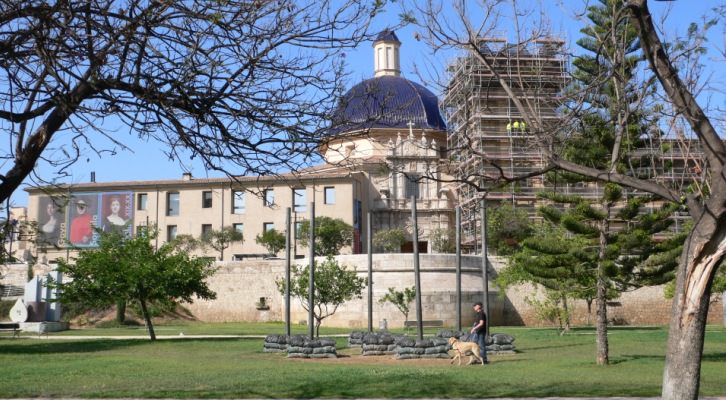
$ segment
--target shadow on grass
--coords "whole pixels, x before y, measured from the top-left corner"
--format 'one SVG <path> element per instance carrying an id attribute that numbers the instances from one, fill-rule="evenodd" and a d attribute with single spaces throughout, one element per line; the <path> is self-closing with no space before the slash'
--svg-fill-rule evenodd
<path id="1" fill-rule="evenodd" d="M 723 362 L 726 361 L 726 353 L 722 352 L 718 353 L 707 353 L 703 354 L 702 358 L 702 362 L 703 361 Z"/>
<path id="2" fill-rule="evenodd" d="M 0 356 L 3 354 L 37 354 L 60 353 L 88 353 L 109 351 L 118 349 L 129 348 L 142 345 L 150 345 L 174 341 L 182 342 L 238 341 L 241 339 L 231 338 L 226 338 L 184 339 L 180 338 L 178 339 L 164 339 L 153 342 L 147 339 L 110 339 L 72 340 L 59 342 L 53 341 L 26 341 L 16 340 L 4 342 L 0 348 Z"/>
<path id="3" fill-rule="evenodd" d="M 0 355 L 5 354 L 36 354 L 59 353 L 79 353 L 100 352 L 123 348 L 131 347 L 149 343 L 149 341 L 133 340 L 100 340 L 67 341 L 69 342 L 49 342 L 45 341 L 41 342 L 35 341 L 31 343 L 26 342 L 8 343 L 7 342 L 0 346 Z"/>
<path id="4" fill-rule="evenodd" d="M 617 326 L 608 326 L 608 331 L 652 331 L 665 330 L 662 326 L 627 326 L 619 325 Z M 578 327 L 572 327 L 569 332 L 578 333 L 596 333 L 596 326 L 580 326 Z"/>
<path id="5" fill-rule="evenodd" d="M 660 362 L 665 362 L 665 355 L 622 355 L 614 358 L 610 358 L 610 365 L 615 365 L 634 361 L 643 360 L 656 360 Z"/>

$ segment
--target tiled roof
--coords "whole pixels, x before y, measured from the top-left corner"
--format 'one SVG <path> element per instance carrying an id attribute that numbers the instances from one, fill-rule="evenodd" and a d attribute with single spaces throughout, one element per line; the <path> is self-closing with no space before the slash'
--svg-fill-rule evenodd
<path id="1" fill-rule="evenodd" d="M 378 34 L 374 43 L 381 42 L 379 41 L 395 42 L 400 43 L 400 42 L 396 35 L 394 31 L 386 30 L 384 30 Z"/>
<path id="2" fill-rule="evenodd" d="M 437 97 L 430 91 L 421 85 L 399 76 L 390 76 L 386 75 L 366 80 L 356 85 L 344 96 L 333 117 L 333 125 L 327 134 L 333 135 L 365 129 L 378 128 L 408 128 L 409 121 L 413 122 L 413 128 L 424 129 L 446 130 L 445 124 L 439 110 Z"/>

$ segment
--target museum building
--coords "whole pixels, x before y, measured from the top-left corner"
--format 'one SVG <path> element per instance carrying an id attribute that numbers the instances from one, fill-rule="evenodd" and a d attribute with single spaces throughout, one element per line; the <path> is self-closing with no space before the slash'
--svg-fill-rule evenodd
<path id="1" fill-rule="evenodd" d="M 426 88 L 401 76 L 400 65 L 400 42 L 393 31 L 383 31 L 374 43 L 374 76 L 355 85 L 344 95 L 333 117 L 333 123 L 318 150 L 326 163 L 308 169 L 278 176 L 238 176 L 234 178 L 197 178 L 185 172 L 180 179 L 147 181 L 95 182 L 47 187 L 29 188 L 28 219 L 37 223 L 38 233 L 29 254 L 41 262 L 51 262 L 59 257 L 68 257 L 77 249 L 94 248 L 98 242 L 97 228 L 133 233 L 142 226 L 155 225 L 159 231 L 155 244 L 160 245 L 180 235 L 199 237 L 210 231 L 230 227 L 243 233 L 244 241 L 234 243 L 220 254 L 200 253 L 224 261 L 270 256 L 265 248 L 255 242 L 255 238 L 266 230 L 285 231 L 288 207 L 291 211 L 293 257 L 303 258 L 310 251 L 299 245 L 296 234 L 302 222 L 309 219 L 311 204 L 315 206 L 315 215 L 341 219 L 355 228 L 353 244 L 342 250 L 343 254 L 366 253 L 366 219 L 370 212 L 373 232 L 393 228 L 403 228 L 409 236 L 401 252 L 412 252 L 414 247 L 411 220 L 412 200 L 416 202 L 418 226 L 418 250 L 424 253 L 434 252 L 428 238 L 434 232 L 446 232 L 453 227 L 455 196 L 451 188 L 441 182 L 450 178 L 442 170 L 447 141 L 446 126 L 441 116 L 437 97 Z"/>

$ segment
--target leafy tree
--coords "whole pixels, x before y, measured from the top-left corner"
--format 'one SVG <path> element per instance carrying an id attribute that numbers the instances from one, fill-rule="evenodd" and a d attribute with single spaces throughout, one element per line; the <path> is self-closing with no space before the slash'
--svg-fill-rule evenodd
<path id="1" fill-rule="evenodd" d="M 172 244 L 181 251 L 192 252 L 201 247 L 202 243 L 191 235 L 185 234 L 179 234 L 172 240 Z"/>
<path id="2" fill-rule="evenodd" d="M 557 309 L 556 316 L 569 315 L 568 298 L 584 299 L 589 307 L 595 297 L 595 273 L 597 262 L 597 252 L 589 241 L 576 237 L 568 237 L 566 230 L 549 223 L 542 223 L 535 226 L 535 234 L 522 242 L 522 247 L 509 258 L 509 264 L 498 274 L 495 283 L 504 290 L 514 284 L 529 283 L 546 288 L 547 300 L 543 302 L 537 302 L 533 300 L 531 304 L 538 306 L 543 311 L 547 310 L 548 315 L 555 315 L 550 312 Z M 569 331 L 569 319 L 564 319 L 564 332 Z"/>
<path id="3" fill-rule="evenodd" d="M 3 67 L 0 71 L 0 127 L 9 139 L 0 156 L 4 165 L 0 181 L 0 202 L 7 200 L 40 161 L 48 163 L 62 176 L 68 165 L 87 157 L 87 149 L 105 157 L 126 146 L 118 132 L 119 123 L 127 126 L 131 135 L 166 143 L 166 156 L 172 159 L 191 156 L 203 159 L 206 168 L 235 175 L 272 175 L 281 170 L 295 171 L 315 158 L 322 128 L 329 128 L 319 121 L 335 106 L 345 72 L 341 57 L 347 50 L 374 38 L 377 32 L 369 32 L 370 19 L 385 7 L 385 1 L 365 2 L 345 0 L 339 2 L 302 0 L 294 2 L 233 0 L 217 1 L 132 1 L 120 3 L 114 0 L 46 2 L 22 0 L 3 3 L 0 12 Z M 105 125 L 99 121 L 115 121 Z"/>
<path id="4" fill-rule="evenodd" d="M 274 229 L 271 229 L 257 235 L 255 239 L 256 243 L 261 245 L 265 247 L 271 255 L 272 254 L 277 255 L 278 252 L 285 248 L 286 242 L 286 238 L 285 234 Z"/>
<path id="5" fill-rule="evenodd" d="M 353 233 L 353 227 L 340 219 L 322 216 L 315 218 L 315 256 L 331 256 L 339 254 L 341 248 L 352 245 Z M 299 243 L 304 247 L 308 247 L 309 243 L 309 239 L 310 225 L 309 221 L 303 221 L 300 229 L 301 235 L 298 239 Z"/>
<path id="6" fill-rule="evenodd" d="M 315 261 L 314 285 L 315 289 L 313 309 L 316 337 L 319 337 L 319 329 L 324 319 L 334 314 L 340 305 L 350 300 L 362 298 L 362 290 L 367 284 L 367 279 L 358 276 L 356 272 L 340 265 L 333 257 L 329 256 L 326 260 L 320 263 Z M 309 266 L 293 265 L 291 269 L 291 280 L 290 295 L 299 299 L 301 306 L 309 313 Z M 279 292 L 285 295 L 285 280 L 281 278 L 276 281 Z"/>
<path id="7" fill-rule="evenodd" d="M 410 287 L 404 288 L 401 292 L 393 288 L 389 287 L 387 292 L 379 301 L 380 305 L 389 302 L 395 306 L 403 315 L 407 322 L 411 303 L 416 297 L 415 287 Z"/>
<path id="8" fill-rule="evenodd" d="M 79 303 L 91 308 L 102 308 L 121 302 L 139 305 L 152 341 L 156 339 L 149 308 L 154 303 L 175 304 L 181 302 L 192 302 L 192 296 L 204 299 L 214 299 L 217 295 L 207 287 L 205 280 L 214 273 L 209 260 L 193 257 L 175 247 L 170 243 L 165 243 L 158 250 L 151 244 L 157 233 L 155 229 L 143 229 L 134 237 L 125 237 L 118 233 L 98 231 L 100 237 L 98 249 L 81 249 L 74 263 L 59 259 L 58 270 L 68 279 L 62 283 L 50 282 L 49 286 L 59 290 L 59 300 L 63 303 Z"/>
<path id="9" fill-rule="evenodd" d="M 220 260 L 224 260 L 224 250 L 229 247 L 232 243 L 244 241 L 243 234 L 235 229 L 234 227 L 226 226 L 219 230 L 213 230 L 203 235 L 200 239 L 202 244 L 210 246 L 220 254 Z"/>
<path id="10" fill-rule="evenodd" d="M 608 150 L 615 162 L 603 166 L 577 162 L 561 156 L 562 143 L 574 136 L 564 130 L 578 127 L 576 123 L 553 121 L 548 115 L 544 118 L 536 110 L 538 104 L 518 95 L 530 80 L 510 80 L 495 68 L 495 55 L 482 46 L 480 38 L 499 32 L 504 27 L 520 26 L 522 15 L 515 10 L 510 14 L 516 23 L 502 17 L 504 2 L 482 1 L 476 22 L 471 17 L 471 10 L 457 2 L 454 8 L 456 17 L 444 21 L 440 9 L 451 3 L 433 0 L 405 11 L 407 20 L 414 21 L 419 29 L 418 35 L 434 49 L 464 48 L 502 88 L 527 127 L 532 147 L 538 149 L 543 158 L 542 169 L 512 176 L 504 174 L 487 175 L 476 173 L 460 179 L 484 192 L 493 183 L 530 179 L 535 174 L 558 169 L 593 179 L 615 183 L 639 192 L 652 194 L 663 200 L 686 206 L 688 215 L 694 224 L 688 235 L 679 259 L 662 388 L 663 399 L 697 399 L 705 328 L 713 282 L 726 255 L 726 246 L 721 245 L 726 234 L 726 176 L 723 172 L 726 147 L 716 128 L 716 121 L 722 120 L 723 109 L 702 107 L 695 95 L 713 87 L 705 82 L 711 75 L 699 70 L 700 61 L 711 44 L 705 39 L 704 31 L 723 24 L 724 8 L 718 7 L 700 24 L 691 24 L 685 37 L 670 44 L 659 36 L 659 32 L 673 32 L 669 28 L 658 29 L 655 24 L 657 20 L 650 12 L 647 0 L 629 0 L 608 2 L 608 8 L 613 11 L 613 20 L 603 37 L 624 38 L 617 33 L 619 29 L 631 27 L 637 36 L 637 44 L 649 68 L 641 68 L 643 82 L 658 82 L 657 90 L 666 101 L 658 105 L 672 120 L 659 126 L 665 129 L 684 129 L 673 133 L 687 151 L 697 148 L 700 153 L 698 166 L 690 162 L 686 167 L 695 167 L 687 178 L 696 184 L 688 188 L 668 179 L 647 179 L 629 169 L 613 169 L 629 146 L 628 140 L 614 140 Z M 523 40 L 513 46 L 549 39 L 550 33 L 538 29 L 523 29 L 515 33 Z M 614 62 L 610 75 L 607 71 L 596 82 L 614 79 L 628 65 L 620 55 Z M 474 152 L 480 163 L 499 167 L 498 160 L 486 152 Z M 641 139 L 662 137 L 661 133 L 648 130 L 641 132 Z M 618 54 L 623 55 L 632 42 L 622 40 Z M 602 88 L 594 84 L 590 93 L 597 94 Z M 607 56 L 604 52 L 598 55 L 602 60 Z M 621 133 L 626 125 L 618 124 Z M 602 45 L 603 50 L 616 47 Z"/>
<path id="11" fill-rule="evenodd" d="M 407 234 L 403 229 L 397 228 L 392 229 L 387 229 L 376 232 L 373 236 L 372 241 L 374 245 L 379 248 L 382 248 L 384 253 L 399 253 L 401 247 L 406 241 Z"/>
<path id="12" fill-rule="evenodd" d="M 429 236 L 429 240 L 431 244 L 432 250 L 439 253 L 455 253 L 456 249 L 455 236 L 455 232 L 450 229 L 446 229 L 440 228 L 431 230 Z"/>
<path id="13" fill-rule="evenodd" d="M 521 242 L 533 233 L 529 216 L 526 210 L 513 207 L 510 203 L 506 203 L 494 208 L 487 209 L 488 216 L 487 237 L 488 243 L 495 252 L 500 255 L 508 255 L 519 248 Z"/>

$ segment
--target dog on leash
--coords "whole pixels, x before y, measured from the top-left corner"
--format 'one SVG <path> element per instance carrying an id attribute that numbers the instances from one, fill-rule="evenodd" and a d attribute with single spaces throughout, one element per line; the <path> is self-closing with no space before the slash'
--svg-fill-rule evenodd
<path id="1" fill-rule="evenodd" d="M 471 353 L 468 365 L 473 363 L 474 359 L 477 359 L 484 367 L 484 362 L 480 355 L 480 348 L 478 344 L 474 342 L 464 342 L 460 341 L 455 337 L 450 337 L 448 341 L 449 345 L 455 353 L 454 357 L 450 363 L 452 364 L 458 359 L 458 365 L 461 365 L 461 360 L 462 356 L 466 354 L 467 351 Z"/>

